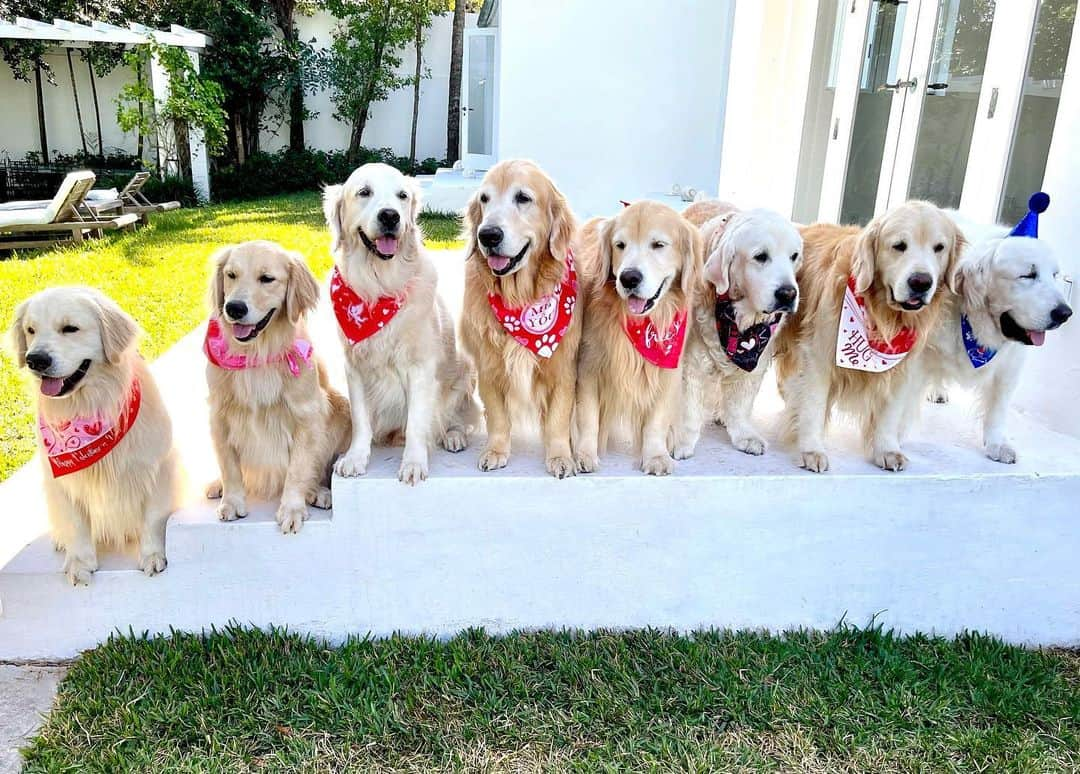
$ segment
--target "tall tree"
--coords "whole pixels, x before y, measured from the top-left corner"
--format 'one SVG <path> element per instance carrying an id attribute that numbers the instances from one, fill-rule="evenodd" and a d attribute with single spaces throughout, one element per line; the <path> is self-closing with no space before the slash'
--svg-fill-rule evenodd
<path id="1" fill-rule="evenodd" d="M 451 165 L 460 158 L 461 94 L 466 0 L 455 0 L 453 13 L 447 121 L 447 145 L 446 158 Z"/>
<path id="2" fill-rule="evenodd" d="M 303 58 L 295 18 L 298 8 L 298 0 L 269 0 L 275 23 L 281 34 L 285 50 L 292 60 L 292 66 L 287 85 L 288 95 L 289 147 L 293 150 L 303 150 L 305 146 L 304 123 L 306 112 L 304 101 L 305 89 L 304 85 Z"/>
<path id="3" fill-rule="evenodd" d="M 82 148 L 84 156 L 88 155 L 88 150 L 84 125 L 79 99 L 77 84 L 72 57 L 71 48 L 66 48 L 65 50 L 71 84 L 73 99 Z"/>
<path id="4" fill-rule="evenodd" d="M 425 40 L 424 33 L 431 22 L 433 17 L 445 3 L 434 0 L 412 0 L 414 4 L 414 48 L 415 66 L 412 80 L 413 92 L 412 119 L 410 141 L 410 169 L 415 169 L 420 96 L 420 86 L 422 79 L 430 73 L 423 65 L 423 49 Z"/>

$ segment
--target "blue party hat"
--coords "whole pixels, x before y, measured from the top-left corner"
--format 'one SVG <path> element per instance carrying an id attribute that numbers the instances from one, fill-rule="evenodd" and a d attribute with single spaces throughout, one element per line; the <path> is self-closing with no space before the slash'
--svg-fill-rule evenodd
<path id="1" fill-rule="evenodd" d="M 1009 236 L 1024 236 L 1034 238 L 1038 238 L 1038 216 L 1048 208 L 1051 199 L 1045 192 L 1036 192 L 1028 199 L 1029 211 L 1010 232 Z"/>

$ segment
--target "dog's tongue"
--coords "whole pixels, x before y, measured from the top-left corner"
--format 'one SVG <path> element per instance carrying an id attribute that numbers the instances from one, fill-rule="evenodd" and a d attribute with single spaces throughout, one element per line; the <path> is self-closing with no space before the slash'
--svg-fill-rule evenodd
<path id="1" fill-rule="evenodd" d="M 1028 331 L 1027 334 L 1032 344 L 1036 346 L 1043 346 L 1045 339 L 1045 331 Z"/>
<path id="2" fill-rule="evenodd" d="M 647 299 L 632 297 L 627 300 L 628 307 L 631 312 L 632 313 L 637 315 L 644 314 L 647 303 Z"/>
<path id="3" fill-rule="evenodd" d="M 254 325 L 240 324 L 233 324 L 233 329 L 234 337 L 238 339 L 246 339 L 254 330 L 256 326 Z"/>
<path id="4" fill-rule="evenodd" d="M 63 388 L 64 379 L 53 377 L 41 377 L 41 393 L 46 396 L 53 397 L 57 396 Z"/>
<path id="5" fill-rule="evenodd" d="M 495 271 L 501 271 L 507 268 L 511 261 L 510 257 L 494 254 L 488 256 L 487 260 L 490 268 Z"/>
<path id="6" fill-rule="evenodd" d="M 395 255 L 398 245 L 398 240 L 396 237 L 388 236 L 381 236 L 376 239 L 376 247 L 379 252 L 384 255 Z"/>

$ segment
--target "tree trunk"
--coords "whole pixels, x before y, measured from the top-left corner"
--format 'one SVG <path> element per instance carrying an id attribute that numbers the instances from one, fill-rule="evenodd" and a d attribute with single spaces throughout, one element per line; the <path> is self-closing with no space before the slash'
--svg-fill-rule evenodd
<path id="1" fill-rule="evenodd" d="M 465 18 L 465 0 L 456 0 L 453 17 L 447 124 L 447 160 L 451 165 L 460 158 L 461 93 Z"/>
<path id="2" fill-rule="evenodd" d="M 175 140 L 177 164 L 178 170 L 180 177 L 186 181 L 192 181 L 191 158 L 189 140 L 189 128 L 186 122 L 175 120 L 173 122 L 173 131 Z"/>
<path id="3" fill-rule="evenodd" d="M 89 155 L 82 116 L 79 101 L 71 50 L 70 48 L 66 48 L 66 55 L 69 68 L 69 74 L 73 94 L 73 98 L 83 153 L 84 157 Z"/>
<path id="4" fill-rule="evenodd" d="M 45 165 L 49 163 L 49 154 L 41 78 L 41 65 L 38 60 L 35 64 L 35 81 L 40 145 L 42 161 Z"/>
<path id="5" fill-rule="evenodd" d="M 296 81 L 290 94 L 290 149 L 296 151 L 303 151 L 306 146 L 304 123 L 305 112 L 304 93 L 301 81 L 302 76 L 299 70 L 300 65 L 297 63 L 298 71 L 295 75 Z"/>
<path id="6" fill-rule="evenodd" d="M 415 65 L 413 89 L 413 99 L 410 150 L 410 173 L 415 173 L 418 118 L 422 64 L 423 34 L 423 20 L 422 15 L 418 14 L 416 19 L 414 43 L 415 47 Z"/>
<path id="7" fill-rule="evenodd" d="M 103 136 L 98 95 L 96 88 L 96 78 L 92 64 L 88 60 L 88 71 L 92 94 L 93 103 L 98 141 L 98 155 L 104 160 L 103 140 Z"/>
<path id="8" fill-rule="evenodd" d="M 371 75 L 365 87 L 363 96 L 358 113 L 354 120 L 353 131 L 350 141 L 349 154 L 350 160 L 355 161 L 362 146 L 362 137 L 368 118 L 376 84 L 375 78 L 381 69 L 381 63 L 385 48 L 385 38 L 376 44 Z"/>
<path id="9" fill-rule="evenodd" d="M 138 101 L 139 125 L 137 132 L 137 157 L 141 160 L 143 159 L 145 142 L 143 130 L 144 118 L 144 109 L 141 97 Z M 140 95 L 143 82 L 143 72 L 141 60 L 136 67 L 136 74 L 137 82 L 140 88 Z"/>

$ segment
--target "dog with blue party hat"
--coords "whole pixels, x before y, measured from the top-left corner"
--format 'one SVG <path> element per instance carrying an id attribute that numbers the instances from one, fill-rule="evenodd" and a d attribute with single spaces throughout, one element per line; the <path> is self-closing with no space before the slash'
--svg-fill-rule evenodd
<path id="1" fill-rule="evenodd" d="M 1050 246 L 1038 238 L 1039 217 L 1049 208 L 1050 196 L 1039 191 L 1029 198 L 1029 211 L 1011 230 L 1006 226 L 984 226 L 966 221 L 959 213 L 951 212 L 970 244 L 947 281 L 952 295 L 924 355 L 932 402 L 947 402 L 946 385 L 957 384 L 974 389 L 982 412 L 984 449 L 990 459 L 1004 463 L 1016 463 L 1017 453 L 1007 434 L 1008 410 L 1030 348 L 1042 346 L 1048 332 L 1061 327 L 1073 314 L 1065 296 L 1059 264 Z"/>

